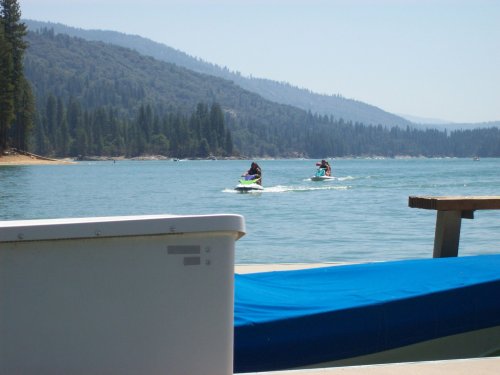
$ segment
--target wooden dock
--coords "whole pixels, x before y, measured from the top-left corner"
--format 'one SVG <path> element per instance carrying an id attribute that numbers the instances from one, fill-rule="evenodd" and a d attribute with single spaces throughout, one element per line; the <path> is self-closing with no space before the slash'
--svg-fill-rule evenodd
<path id="1" fill-rule="evenodd" d="M 410 196 L 408 206 L 414 208 L 418 208 L 432 210 L 437 210 L 437 217 L 435 231 L 435 236 L 433 257 L 454 257 L 458 255 L 461 224 L 461 218 L 473 219 L 475 210 L 489 210 L 500 209 L 500 196 Z"/>

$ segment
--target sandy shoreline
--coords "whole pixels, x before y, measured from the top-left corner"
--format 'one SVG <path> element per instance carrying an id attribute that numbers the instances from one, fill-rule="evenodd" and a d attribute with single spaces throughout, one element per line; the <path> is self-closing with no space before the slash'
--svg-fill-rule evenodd
<path id="1" fill-rule="evenodd" d="M 66 160 L 50 159 L 50 160 L 38 158 L 34 156 L 30 156 L 18 154 L 12 154 L 8 155 L 0 155 L 0 166 L 5 166 L 28 165 L 48 165 L 71 164 L 75 164 L 74 162 Z"/>

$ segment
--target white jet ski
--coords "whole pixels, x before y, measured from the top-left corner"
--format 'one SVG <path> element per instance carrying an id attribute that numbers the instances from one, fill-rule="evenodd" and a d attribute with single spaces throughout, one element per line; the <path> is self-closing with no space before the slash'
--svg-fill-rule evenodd
<path id="1" fill-rule="evenodd" d="M 324 168 L 318 168 L 314 176 L 311 177 L 311 180 L 314 181 L 318 181 L 333 180 L 334 178 L 335 177 L 326 175 L 326 169 Z"/>

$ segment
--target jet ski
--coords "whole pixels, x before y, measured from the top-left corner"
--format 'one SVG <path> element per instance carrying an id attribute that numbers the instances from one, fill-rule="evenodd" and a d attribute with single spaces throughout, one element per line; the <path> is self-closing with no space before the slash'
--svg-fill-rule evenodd
<path id="1" fill-rule="evenodd" d="M 321 181 L 330 180 L 335 179 L 333 178 L 335 177 L 326 175 L 326 169 L 324 168 L 318 168 L 314 176 L 311 177 L 311 180 L 314 181 Z"/>
<path id="2" fill-rule="evenodd" d="M 240 179 L 238 184 L 235 188 L 236 191 L 242 192 L 257 191 L 261 191 L 265 189 L 259 184 L 260 178 L 255 175 L 249 175 L 244 178 L 245 179 Z"/>

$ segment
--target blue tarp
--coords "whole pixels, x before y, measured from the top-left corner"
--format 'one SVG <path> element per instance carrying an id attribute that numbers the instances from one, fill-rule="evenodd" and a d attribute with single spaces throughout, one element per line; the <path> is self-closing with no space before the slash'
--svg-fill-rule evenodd
<path id="1" fill-rule="evenodd" d="M 235 372 L 268 371 L 303 366 L 373 353 L 450 335 L 500 325 L 500 254 L 479 256 L 395 261 L 330 267 L 293 271 L 271 272 L 235 276 Z"/>

